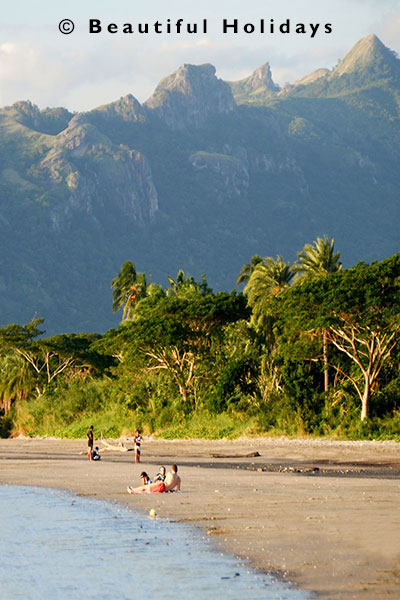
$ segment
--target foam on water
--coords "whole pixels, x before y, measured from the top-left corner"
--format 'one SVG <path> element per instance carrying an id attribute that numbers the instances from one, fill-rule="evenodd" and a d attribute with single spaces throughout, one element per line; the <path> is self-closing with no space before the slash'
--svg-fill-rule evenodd
<path id="1" fill-rule="evenodd" d="M 259 600 L 306 600 L 312 598 L 308 593 L 293 589 L 271 577 L 258 573 L 231 556 L 219 553 L 209 540 L 195 528 L 161 519 L 149 519 L 116 503 L 75 496 L 68 492 L 50 489 L 19 486 L 0 486 L 0 599 L 5 600 L 43 600 L 47 598 L 65 600 L 123 600 L 156 598 L 162 600 L 169 600 L 188 597 L 192 600 L 221 597 L 225 600 Z"/>

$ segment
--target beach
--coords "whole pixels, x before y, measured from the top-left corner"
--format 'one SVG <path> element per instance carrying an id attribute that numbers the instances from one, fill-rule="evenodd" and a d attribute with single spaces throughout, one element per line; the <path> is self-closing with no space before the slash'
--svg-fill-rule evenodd
<path id="1" fill-rule="evenodd" d="M 141 464 L 134 464 L 134 452 L 118 450 L 118 440 L 107 440 L 116 450 L 103 450 L 101 462 L 88 462 L 86 455 L 86 441 L 28 438 L 0 440 L 0 484 L 32 485 L 74 490 L 77 494 L 121 502 L 140 511 L 156 510 L 158 516 L 199 526 L 212 537 L 219 548 L 249 561 L 251 565 L 265 572 L 277 574 L 282 579 L 328 600 L 365 600 L 400 599 L 400 445 L 393 442 L 344 442 L 314 439 L 260 438 L 210 441 L 196 440 L 161 440 L 144 437 Z M 183 493 L 130 495 L 126 491 L 127 485 L 140 485 L 139 474 L 143 469 L 153 476 L 161 465 L 169 467 L 174 463 L 178 464 Z M 121 441 L 126 449 L 133 449 L 133 437 Z M 95 443 L 102 449 L 104 444 L 100 440 Z"/>

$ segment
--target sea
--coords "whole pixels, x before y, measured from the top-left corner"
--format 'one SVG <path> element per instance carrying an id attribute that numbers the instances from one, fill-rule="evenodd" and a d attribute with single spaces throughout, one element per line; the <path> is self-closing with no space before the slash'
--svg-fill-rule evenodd
<path id="1" fill-rule="evenodd" d="M 35 487 L 1 485 L 0 490 L 0 600 L 99 600 L 144 600 L 156 598 L 162 600 L 221 598 L 225 600 L 310 600 L 312 596 L 272 577 L 258 572 L 232 555 L 221 553 L 210 538 L 197 528 L 162 518 L 150 518 L 121 504 L 76 495 L 67 491 Z"/>

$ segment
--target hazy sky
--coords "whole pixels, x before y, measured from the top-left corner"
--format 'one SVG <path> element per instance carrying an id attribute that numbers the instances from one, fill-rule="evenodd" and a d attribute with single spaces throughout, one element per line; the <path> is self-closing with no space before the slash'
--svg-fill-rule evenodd
<path id="1" fill-rule="evenodd" d="M 188 0 L 116 0 L 62 0 L 14 0 L 0 16 L 0 106 L 27 99 L 41 106 L 65 106 L 71 110 L 88 110 L 132 92 L 141 102 L 150 96 L 159 80 L 185 63 L 201 64 L 209 61 L 216 66 L 218 76 L 226 80 L 236 80 L 247 76 L 266 60 L 271 64 L 273 78 L 276 83 L 292 82 L 320 67 L 332 68 L 359 39 L 375 32 L 386 45 L 400 53 L 400 0 L 199 0 L 195 3 Z M 136 30 L 138 23 L 153 23 L 158 20 L 165 26 L 169 17 L 173 23 L 180 18 L 191 24 L 207 19 L 208 27 L 207 34 L 133 34 L 88 33 L 88 19 L 100 19 L 104 28 L 109 23 L 131 23 Z M 256 25 L 256 33 L 222 34 L 222 19 L 237 19 L 241 29 L 247 22 Z M 261 18 L 268 27 L 272 18 L 276 27 L 289 18 L 292 30 L 289 34 L 273 33 L 259 33 L 258 29 Z M 59 21 L 68 18 L 75 22 L 75 31 L 69 35 L 62 35 L 58 28 Z M 297 23 L 305 23 L 307 34 L 296 34 L 292 29 Z M 321 25 L 315 37 L 311 38 L 310 23 Z M 331 23 L 334 31 L 328 35 L 323 33 L 324 23 Z"/>

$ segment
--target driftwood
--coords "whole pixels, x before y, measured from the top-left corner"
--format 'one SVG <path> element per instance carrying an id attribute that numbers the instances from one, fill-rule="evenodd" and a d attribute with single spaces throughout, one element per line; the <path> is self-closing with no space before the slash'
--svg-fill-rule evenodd
<path id="1" fill-rule="evenodd" d="M 122 442 L 119 442 L 118 445 L 111 444 L 103 439 L 102 437 L 99 441 L 102 443 L 104 447 L 99 449 L 99 453 L 110 451 L 114 451 L 125 452 L 133 451 L 133 448 L 126 448 Z M 82 451 L 78 454 L 83 455 L 88 453 L 87 449 L 86 451 Z"/>
<path id="2" fill-rule="evenodd" d="M 242 458 L 261 457 L 260 453 L 258 451 L 246 454 L 235 454 L 231 455 L 223 454 L 210 454 L 209 456 L 212 458 Z"/>
<path id="3" fill-rule="evenodd" d="M 122 442 L 119 442 L 118 445 L 114 445 L 107 442 L 103 439 L 101 439 L 101 443 L 105 446 L 102 450 L 103 452 L 106 451 L 114 451 L 127 452 L 133 450 L 131 449 L 126 448 Z"/>

